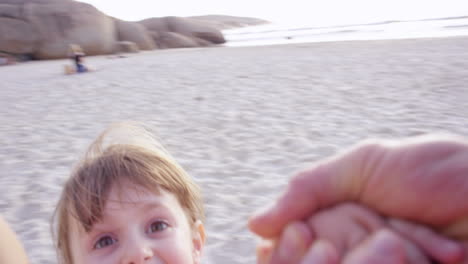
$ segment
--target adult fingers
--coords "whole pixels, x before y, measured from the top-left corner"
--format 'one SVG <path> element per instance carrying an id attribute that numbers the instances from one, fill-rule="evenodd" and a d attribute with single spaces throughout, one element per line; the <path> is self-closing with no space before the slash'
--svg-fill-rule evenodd
<path id="1" fill-rule="evenodd" d="M 355 200 L 360 193 L 363 185 L 361 175 L 362 165 L 369 156 L 376 156 L 369 154 L 374 152 L 377 148 L 382 149 L 376 144 L 361 144 L 352 149 L 317 164 L 310 169 L 298 174 L 291 180 L 285 193 L 269 208 L 256 214 L 249 219 L 249 228 L 255 233 L 263 237 L 277 237 L 287 224 L 292 221 L 302 220 L 311 215 L 319 209 L 333 205 L 345 200 Z"/>
<path id="2" fill-rule="evenodd" d="M 416 245 L 407 239 L 401 238 L 405 249 L 405 253 L 407 262 L 411 264 L 428 264 L 432 263 L 429 257 L 425 255 L 423 251 Z"/>
<path id="3" fill-rule="evenodd" d="M 398 219 L 391 219 L 387 221 L 389 225 L 402 236 L 411 241 L 423 250 L 427 254 L 436 260 L 442 263 L 453 263 L 459 261 L 463 258 L 463 246 L 436 233 L 427 227 Z"/>
<path id="4" fill-rule="evenodd" d="M 294 264 L 299 263 L 303 256 L 305 254 L 312 243 L 312 234 L 308 227 L 305 223 L 301 222 L 293 222 L 286 227 L 274 249 L 273 252 L 268 254 L 271 257 L 266 257 L 267 260 L 266 263 L 273 264 Z"/>
<path id="5" fill-rule="evenodd" d="M 404 243 L 401 239 L 390 231 L 383 229 L 364 242 L 357 248 L 347 255 L 342 264 L 373 264 L 377 263 L 382 264 L 407 264 L 405 256 L 406 253 Z"/>
<path id="6" fill-rule="evenodd" d="M 316 241 L 311 247 L 304 257 L 300 264 L 339 264 L 339 258 L 338 253 L 334 247 L 329 243 L 325 241 Z"/>
<path id="7" fill-rule="evenodd" d="M 384 226 L 384 222 L 379 222 L 378 216 L 367 210 L 363 207 L 359 205 L 350 203 L 343 203 L 320 211 L 306 221 L 311 231 L 312 229 L 317 239 L 325 240 L 335 248 L 340 258 L 350 249 L 354 248 L 364 240 L 371 234 Z"/>
<path id="8" fill-rule="evenodd" d="M 378 162 L 379 158 L 386 154 L 388 147 L 380 141 L 370 140 L 360 143 L 330 158 L 321 161 L 310 169 L 298 174 L 291 180 L 285 193 L 269 208 L 256 214 L 249 219 L 249 228 L 255 233 L 263 237 L 276 237 L 290 221 L 302 220 L 310 216 L 319 209 L 327 207 L 345 201 L 354 201 L 359 199 L 367 180 L 369 169 L 374 163 Z"/>
<path id="9" fill-rule="evenodd" d="M 290 182 L 286 191 L 270 208 L 258 213 L 249 219 L 249 228 L 255 233 L 263 237 L 277 237 L 281 231 L 289 222 L 301 220 L 315 212 L 319 206 L 319 200 L 326 200 L 322 197 L 326 193 L 332 194 L 333 193 L 330 181 L 331 177 L 330 172 L 324 169 L 320 166 L 296 175 Z"/>

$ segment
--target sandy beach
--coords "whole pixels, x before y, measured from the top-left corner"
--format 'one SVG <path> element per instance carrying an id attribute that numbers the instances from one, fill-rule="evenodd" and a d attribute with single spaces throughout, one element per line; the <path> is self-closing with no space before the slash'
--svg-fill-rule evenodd
<path id="1" fill-rule="evenodd" d="M 204 263 L 255 263 L 254 250 L 256 239 L 246 228 L 248 215 L 278 196 L 293 173 L 320 158 L 327 156 L 364 138 L 408 136 L 431 132 L 448 132 L 468 136 L 468 37 L 452 38 L 341 42 L 249 47 L 225 47 L 200 49 L 159 50 L 129 55 L 125 58 L 113 59 L 103 56 L 85 58 L 87 63 L 99 70 L 91 73 L 68 76 L 63 75 L 63 65 L 70 62 L 63 60 L 30 62 L 0 68 L 0 212 L 18 233 L 25 246 L 33 264 L 56 263 L 50 232 L 50 219 L 64 181 L 68 176 L 70 169 L 94 137 L 110 123 L 125 120 L 140 121 L 148 125 L 202 187 L 206 205 L 208 237 Z"/>

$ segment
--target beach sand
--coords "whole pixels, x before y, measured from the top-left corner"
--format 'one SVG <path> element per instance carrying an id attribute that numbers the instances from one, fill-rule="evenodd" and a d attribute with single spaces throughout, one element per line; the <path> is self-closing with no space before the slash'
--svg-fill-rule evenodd
<path id="1" fill-rule="evenodd" d="M 0 68 L 0 143 L 0 211 L 18 233 L 33 263 L 56 263 L 50 232 L 50 219 L 62 185 L 74 163 L 92 140 L 110 123 L 125 120 L 140 121 L 149 126 L 202 187 L 205 197 L 208 237 L 204 263 L 255 263 L 254 250 L 256 239 L 246 228 L 247 217 L 257 209 L 263 207 L 279 195 L 294 172 L 359 140 L 370 137 L 391 137 L 417 135 L 428 132 L 449 132 L 468 136 L 468 38 L 338 42 L 252 47 L 166 50 L 145 52 L 118 59 L 111 59 L 105 56 L 86 58 L 86 62 L 99 70 L 91 73 L 63 76 L 63 65 L 70 62 L 63 60 L 24 63 Z"/>

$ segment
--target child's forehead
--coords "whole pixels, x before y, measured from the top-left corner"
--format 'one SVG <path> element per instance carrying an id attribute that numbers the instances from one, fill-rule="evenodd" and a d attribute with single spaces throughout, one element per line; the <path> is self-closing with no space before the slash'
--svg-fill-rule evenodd
<path id="1" fill-rule="evenodd" d="M 178 202 L 174 195 L 167 191 L 162 188 L 156 188 L 152 190 L 139 186 L 129 183 L 124 183 L 119 185 L 115 185 L 111 188 L 109 193 L 106 199 L 104 210 L 109 209 L 120 209 L 123 207 L 139 205 L 152 204 L 156 205 L 161 204 L 171 203 Z"/>
<path id="2" fill-rule="evenodd" d="M 161 212 L 166 212 L 162 215 L 170 215 L 178 219 L 183 218 L 185 219 L 184 211 L 177 198 L 171 193 L 163 189 L 158 190 L 158 192 L 152 192 L 144 188 L 126 187 L 120 187 L 116 188 L 112 187 L 105 203 L 100 219 L 93 224 L 92 230 L 100 229 L 110 223 L 120 223 L 122 219 L 133 218 L 138 218 L 146 215 L 150 213 Z M 80 233 L 87 233 L 83 229 Z"/>

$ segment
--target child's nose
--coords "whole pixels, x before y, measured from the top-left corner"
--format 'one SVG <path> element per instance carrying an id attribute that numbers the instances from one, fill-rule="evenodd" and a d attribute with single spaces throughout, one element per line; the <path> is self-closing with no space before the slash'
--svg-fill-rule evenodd
<path id="1" fill-rule="evenodd" d="M 131 243 L 134 245 L 129 245 L 126 249 L 124 253 L 124 255 L 122 259 L 121 264 L 141 264 L 146 263 L 152 259 L 154 255 L 152 250 L 149 246 L 142 243 Z"/>

